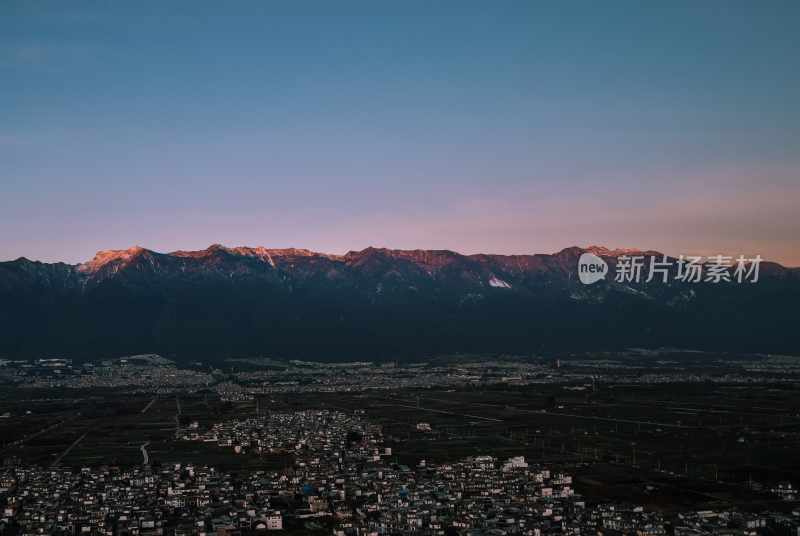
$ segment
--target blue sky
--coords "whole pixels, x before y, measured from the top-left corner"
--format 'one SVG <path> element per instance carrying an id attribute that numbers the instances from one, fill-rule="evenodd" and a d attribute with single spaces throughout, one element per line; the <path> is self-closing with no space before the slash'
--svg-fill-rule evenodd
<path id="1" fill-rule="evenodd" d="M 674 254 L 756 254 L 800 266 L 800 17 L 798 2 L 232 2 L 44 2 L 8 0 L 0 4 L 0 258 L 83 261 L 96 251 L 140 245 L 161 251 L 201 248 L 215 242 L 231 245 L 297 246 L 338 253 L 371 245 L 404 248 L 445 248 L 466 252 L 531 253 L 589 244 L 658 249 Z"/>

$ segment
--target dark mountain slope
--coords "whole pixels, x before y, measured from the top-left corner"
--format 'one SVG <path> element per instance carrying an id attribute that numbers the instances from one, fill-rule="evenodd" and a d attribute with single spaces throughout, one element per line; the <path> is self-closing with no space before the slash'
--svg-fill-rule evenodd
<path id="1" fill-rule="evenodd" d="M 90 261 L 81 265 L 47 264 L 21 259 L 0 264 L 0 357 L 58 355 L 86 358 L 152 351 L 185 359 L 209 359 L 240 355 L 274 355 L 332 359 L 416 357 L 442 352 L 516 352 L 668 345 L 720 350 L 800 353 L 800 337 L 794 327 L 800 288 L 799 272 L 771 263 L 762 263 L 760 280 L 757 284 L 617 283 L 611 278 L 586 287 L 577 281 L 577 259 L 588 250 L 608 261 L 612 271 L 620 254 L 662 257 L 659 253 L 571 247 L 551 255 L 462 255 L 449 251 L 367 249 L 337 257 L 299 249 L 231 248 L 215 245 L 205 250 L 158 253 L 138 247 L 125 250 L 100 252 Z"/>

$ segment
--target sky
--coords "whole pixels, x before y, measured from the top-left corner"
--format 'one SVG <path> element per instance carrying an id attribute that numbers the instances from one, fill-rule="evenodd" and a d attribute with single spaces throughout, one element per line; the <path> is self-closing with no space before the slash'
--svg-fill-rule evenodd
<path id="1" fill-rule="evenodd" d="M 0 1 L 0 261 L 23 256 L 44 261 L 82 262 L 99 250 L 142 246 L 158 251 L 204 248 L 211 244 L 306 248 L 335 254 L 367 247 L 450 249 L 466 253 L 550 253 L 569 246 L 639 247 L 674 254 L 755 254 L 796 267 L 800 261 L 800 2 L 784 1 L 473 1 L 109 2 Z"/>

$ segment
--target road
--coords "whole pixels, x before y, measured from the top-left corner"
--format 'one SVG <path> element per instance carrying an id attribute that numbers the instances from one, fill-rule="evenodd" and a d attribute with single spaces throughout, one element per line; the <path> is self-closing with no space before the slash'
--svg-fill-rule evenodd
<path id="1" fill-rule="evenodd" d="M 181 428 L 180 427 L 180 417 L 182 413 L 181 403 L 180 402 L 180 398 L 176 395 L 175 402 L 176 400 L 176 407 L 175 422 L 176 426 L 175 437 L 178 438 L 180 437 Z"/>
<path id="2" fill-rule="evenodd" d="M 154 396 L 153 398 L 145 407 L 141 412 L 143 414 L 147 412 L 156 401 L 157 400 L 157 396 Z"/>
<path id="3" fill-rule="evenodd" d="M 407 408 L 415 409 L 422 411 L 437 413 L 461 417 L 463 418 L 480 420 L 492 422 L 504 422 L 500 419 L 480 416 L 475 415 L 458 413 L 450 411 L 422 407 L 415 405 L 403 404 L 391 399 L 382 399 L 392 403 L 390 405 Z"/>
<path id="4" fill-rule="evenodd" d="M 148 441 L 141 445 L 140 449 L 142 453 L 143 457 L 143 465 L 147 466 L 148 464 L 149 466 L 149 455 L 147 450 L 147 446 L 151 443 Z"/>
<path id="5" fill-rule="evenodd" d="M 554 411 L 535 410 L 512 407 L 499 404 L 472 402 L 464 403 L 429 397 L 426 397 L 422 400 L 429 400 L 447 404 L 451 404 L 456 403 L 470 405 L 503 408 L 510 408 L 517 412 L 530 413 L 545 416 L 562 417 L 623 424 L 631 424 L 674 429 L 685 429 L 690 430 L 697 429 L 697 427 L 668 423 L 628 419 L 576 414 Z"/>
<path id="6" fill-rule="evenodd" d="M 51 465 L 52 468 L 58 466 L 62 459 L 68 455 L 72 449 L 80 443 L 86 436 L 89 432 L 86 432 L 73 442 Z"/>
<path id="7" fill-rule="evenodd" d="M 81 416 L 78 412 L 76 415 L 46 427 L 33 434 L 27 436 L 23 436 L 22 438 L 7 444 L 0 452 L 0 454 L 4 453 L 12 447 L 20 446 L 31 440 L 47 433 L 66 423 L 67 423 Z"/>

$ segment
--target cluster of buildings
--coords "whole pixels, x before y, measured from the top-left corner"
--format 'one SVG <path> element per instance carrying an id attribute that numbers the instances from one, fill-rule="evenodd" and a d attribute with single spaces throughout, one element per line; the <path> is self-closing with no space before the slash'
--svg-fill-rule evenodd
<path id="1" fill-rule="evenodd" d="M 353 363 L 333 364 L 301 362 L 293 361 L 280 368 L 276 367 L 266 370 L 238 372 L 232 374 L 232 379 L 239 387 L 240 391 L 250 396 L 278 393 L 329 392 L 350 392 L 363 391 L 366 385 L 371 389 L 390 389 L 423 388 L 437 386 L 456 386 L 481 381 L 481 377 L 470 374 L 460 369 L 447 367 L 397 367 L 392 364 Z"/>
<path id="2" fill-rule="evenodd" d="M 236 454 L 279 454 L 292 453 L 304 458 L 311 456 L 323 457 L 334 463 L 331 469 L 336 469 L 345 453 L 365 458 L 382 443 L 381 429 L 367 421 L 362 410 L 352 414 L 330 410 L 304 410 L 291 412 L 270 412 L 266 415 L 240 420 L 233 420 L 215 424 L 205 430 L 191 427 L 183 432 L 182 439 L 186 441 L 211 442 L 223 447 L 231 447 Z"/>
<path id="3" fill-rule="evenodd" d="M 573 493 L 569 476 L 531 467 L 520 457 L 501 463 L 488 456 L 470 458 L 454 464 L 422 465 L 413 469 L 388 462 L 373 449 L 367 457 L 357 454 L 365 450 L 363 442 L 353 449 L 329 456 L 304 455 L 293 467 L 281 472 L 253 472 L 244 477 L 217 472 L 213 468 L 175 465 L 157 468 L 144 467 L 129 469 L 109 467 L 76 471 L 27 468 L 7 469 L 0 474 L 0 496 L 4 498 L 0 531 L 27 534 L 117 535 L 122 534 L 145 536 L 178 535 L 227 535 L 257 533 L 292 528 L 299 530 L 323 529 L 335 535 L 444 534 L 551 534 L 593 532 L 598 527 L 657 535 L 663 534 L 663 520 L 658 515 L 635 508 L 607 506 L 591 507 Z"/>
<path id="4" fill-rule="evenodd" d="M 800 380 L 800 369 L 787 367 L 782 362 L 772 367 L 752 367 L 750 362 L 712 361 L 698 365 L 663 361 L 648 362 L 646 368 L 639 362 L 616 361 L 605 359 L 570 359 L 567 365 L 559 361 L 482 361 L 439 364 L 421 363 L 416 365 L 396 366 L 392 364 L 353 363 L 333 364 L 300 362 L 272 363 L 268 369 L 232 372 L 226 382 L 217 385 L 216 390 L 221 398 L 232 401 L 249 400 L 262 395 L 286 393 L 329 392 L 353 392 L 382 389 L 392 390 L 499 385 L 584 384 L 590 389 L 593 383 L 638 384 L 702 383 L 736 384 L 789 383 Z"/>
<path id="5" fill-rule="evenodd" d="M 760 536 L 766 534 L 774 536 L 798 536 L 800 532 L 800 511 L 795 511 L 791 513 L 748 513 L 729 511 L 699 510 L 677 514 L 672 522 L 675 536 Z"/>
<path id="6" fill-rule="evenodd" d="M 724 355 L 692 351 L 669 350 L 657 351 L 630 349 L 625 352 L 602 352 L 572 356 L 567 363 L 572 374 L 588 374 L 595 377 L 597 381 L 624 384 L 714 383 L 719 384 L 779 384 L 794 383 L 800 380 L 800 357 L 762 354 L 734 355 Z"/>
<path id="7" fill-rule="evenodd" d="M 311 410 L 274 413 L 254 418 L 221 422 L 201 431 L 197 425 L 183 431 L 182 441 L 212 442 L 242 456 L 292 455 L 283 470 L 228 473 L 207 466 L 180 464 L 85 468 L 80 470 L 7 467 L 0 472 L 0 534 L 38 534 L 168 536 L 229 536 L 292 531 L 296 534 L 319 533 L 337 536 L 385 536 L 407 533 L 422 536 L 494 536 L 511 535 L 548 536 L 614 534 L 650 536 L 800 536 L 800 513 L 686 512 L 671 518 L 635 505 L 606 502 L 588 502 L 575 492 L 571 475 L 532 463 L 520 456 L 503 460 L 489 456 L 475 456 L 448 463 L 419 463 L 412 468 L 400 462 L 383 442 L 381 429 L 367 420 L 363 412 Z"/>
<path id="8" fill-rule="evenodd" d="M 482 361 L 439 364 L 421 363 L 398 366 L 394 363 L 376 364 L 364 362 L 344 363 L 320 363 L 293 361 L 279 364 L 273 361 L 267 369 L 232 372 L 227 381 L 216 384 L 215 389 L 222 399 L 236 401 L 253 399 L 257 396 L 284 393 L 330 392 L 357 392 L 365 390 L 396 390 L 438 387 L 443 388 L 471 386 L 486 386 L 500 384 L 520 385 L 582 381 L 591 381 L 591 377 L 582 371 L 575 373 L 555 370 L 551 362 L 528 362 L 511 360 L 507 361 Z"/>
<path id="9" fill-rule="evenodd" d="M 0 363 L 0 381 L 33 388 L 62 388 L 81 389 L 124 388 L 131 393 L 169 393 L 200 389 L 210 386 L 215 380 L 214 375 L 195 369 L 177 367 L 174 362 L 157 355 L 142 355 L 99 362 L 74 365 L 71 360 L 57 359 L 42 359 L 31 361 L 7 361 Z"/>
<path id="10" fill-rule="evenodd" d="M 212 468 L 175 465 L 157 469 L 142 467 L 124 469 L 117 467 L 85 468 L 80 470 L 27 468 L 6 469 L 0 473 L 0 496 L 3 500 L 0 532 L 26 535 L 47 534 L 82 535 L 137 535 L 141 536 L 234 534 L 246 530 L 274 530 L 283 528 L 283 516 L 272 508 L 266 491 L 272 487 L 263 474 L 253 474 L 243 480 L 219 473 Z"/>
<path id="11" fill-rule="evenodd" d="M 797 536 L 800 532 L 800 514 L 759 514 L 707 511 L 687 512 L 670 519 L 638 506 L 607 503 L 590 504 L 574 492 L 570 476 L 527 463 L 521 456 L 502 461 L 488 456 L 471 457 L 458 462 L 437 465 L 420 463 L 415 469 L 390 462 L 364 440 L 351 448 L 326 455 L 318 451 L 299 458 L 293 467 L 277 472 L 256 471 L 235 475 L 204 466 L 184 465 L 86 468 L 79 470 L 16 467 L 0 470 L 0 534 L 43 535 L 226 536 L 277 533 L 286 529 L 298 535 L 315 531 L 339 536 L 412 534 L 423 536 L 581 535 L 626 534 L 641 536 L 746 536 Z"/>
<path id="12" fill-rule="evenodd" d="M 181 391 L 195 391 L 206 388 L 212 389 L 225 401 L 250 400 L 257 396 L 279 393 L 330 392 L 357 392 L 366 389 L 402 389 L 474 385 L 542 383 L 574 379 L 567 373 L 555 374 L 550 364 L 515 361 L 485 361 L 434 365 L 427 363 L 398 366 L 394 363 L 377 364 L 368 362 L 330 363 L 307 362 L 294 360 L 285 362 L 236 360 L 231 361 L 228 374 L 217 370 L 208 372 L 199 367 L 178 367 L 173 361 L 154 354 L 75 365 L 70 360 L 50 359 L 27 361 L 0 360 L 0 383 L 10 383 L 38 388 L 70 388 L 74 389 L 123 388 L 132 393 L 169 393 Z M 586 380 L 586 374 L 578 374 L 576 378 Z"/>
<path id="13" fill-rule="evenodd" d="M 377 364 L 368 362 L 328 363 L 265 360 L 235 360 L 229 363 L 230 372 L 224 374 L 218 370 L 207 372 L 198 367 L 183 368 L 158 355 L 145 355 L 77 365 L 66 359 L 43 359 L 28 361 L 0 360 L 0 382 L 44 388 L 62 387 L 79 389 L 102 388 L 125 388 L 132 392 L 161 393 L 212 388 L 224 400 L 233 401 L 250 400 L 257 396 L 278 393 L 330 392 L 358 392 L 366 388 L 398 390 L 412 388 L 482 386 L 499 384 L 522 385 L 554 383 L 609 382 L 624 384 L 703 383 L 707 382 L 737 384 L 796 382 L 800 376 L 798 361 L 782 356 L 745 360 L 708 359 L 702 366 L 652 358 L 644 369 L 639 354 L 629 359 L 600 356 L 570 358 L 566 367 L 559 361 L 491 360 L 444 363 L 421 363 L 398 366 L 394 363 Z"/>

